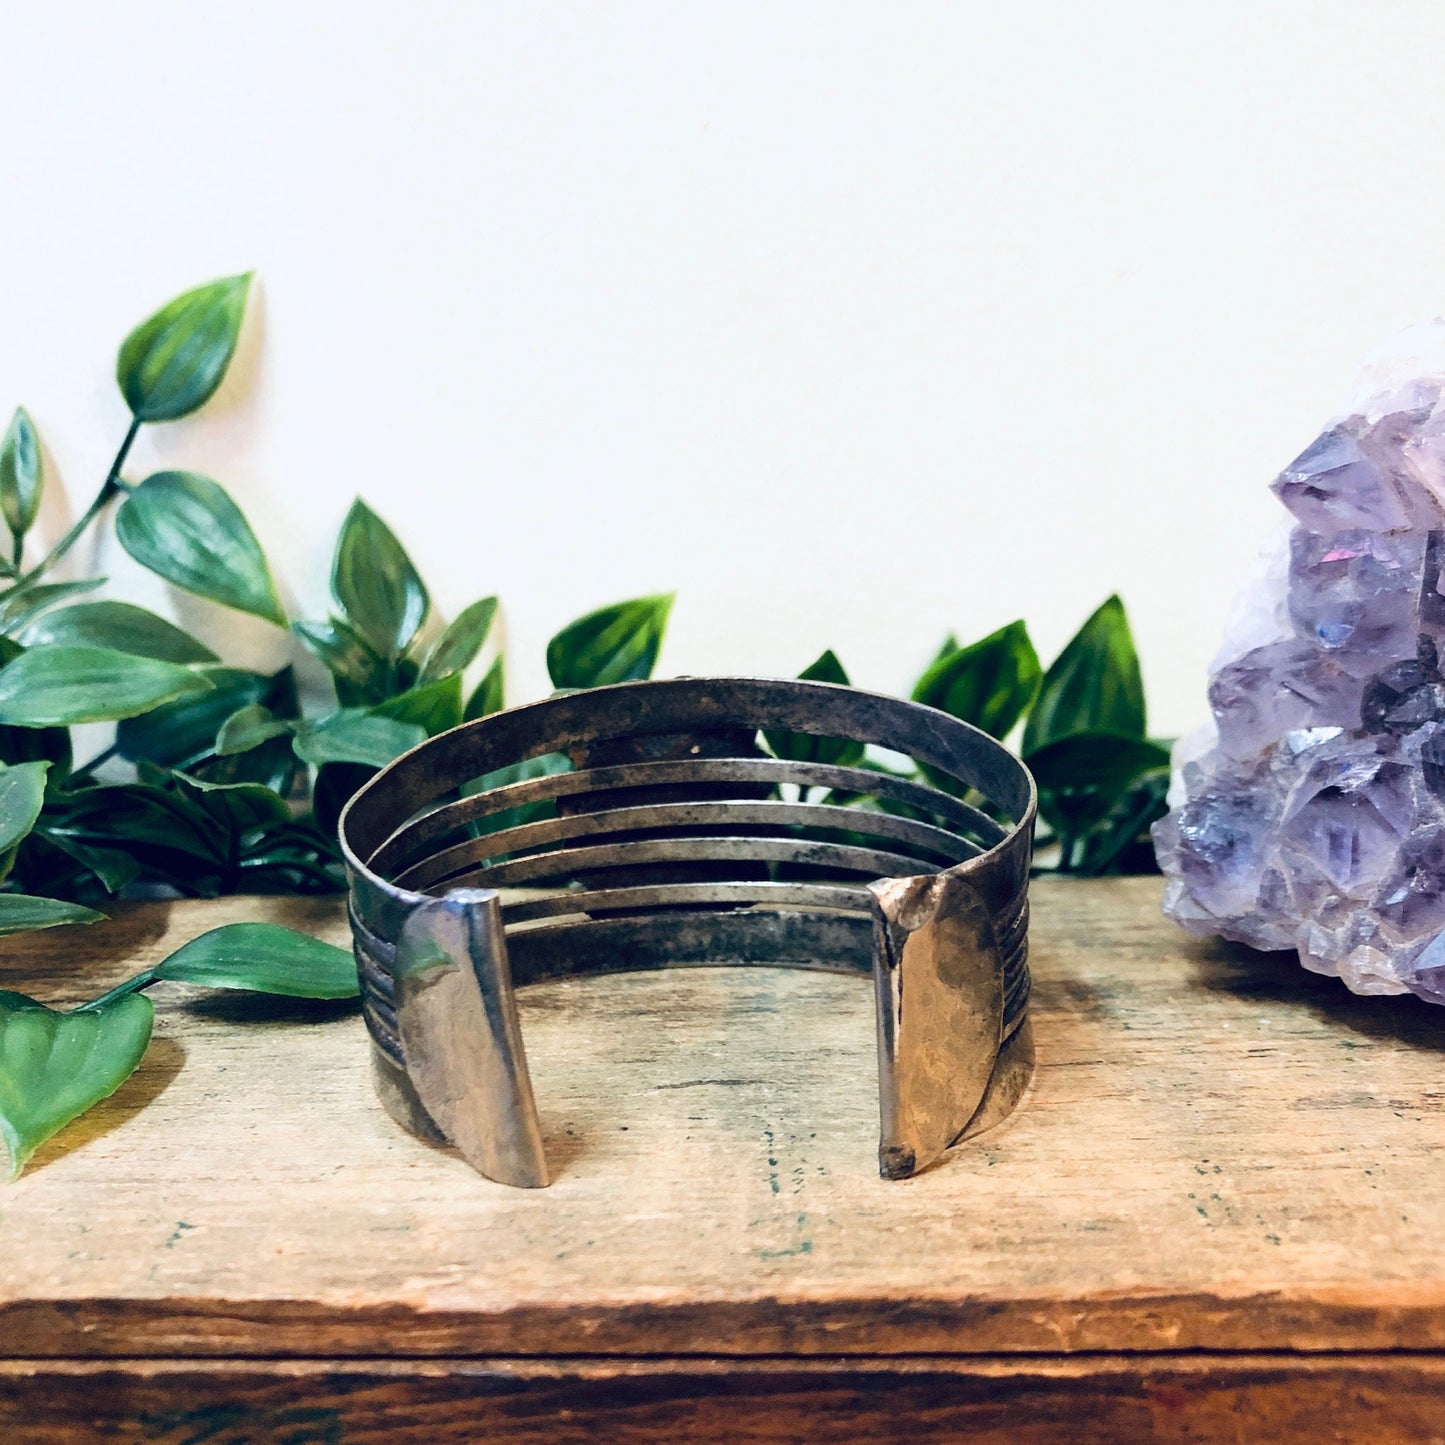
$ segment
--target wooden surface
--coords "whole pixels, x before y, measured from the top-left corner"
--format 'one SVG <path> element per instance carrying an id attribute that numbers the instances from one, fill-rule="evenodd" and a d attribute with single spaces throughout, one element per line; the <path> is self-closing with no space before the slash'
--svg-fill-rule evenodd
<path id="1" fill-rule="evenodd" d="M 157 1041 L 123 1090 L 44 1148 L 0 1207 L 0 1426 L 27 1420 L 35 1440 L 71 1440 L 65 1409 L 153 1424 L 121 1439 L 441 1440 L 459 1414 L 493 1439 L 565 1439 L 563 1414 L 622 1439 L 888 1439 L 865 1420 L 873 1407 L 922 1422 L 908 1439 L 1048 1439 L 1049 1409 L 1084 1410 L 1098 1439 L 1265 1438 L 1414 1439 L 1445 1376 L 1445 1012 L 1408 999 L 1357 999 L 1286 960 L 1190 942 L 1158 916 L 1158 879 L 1036 883 L 1033 934 L 1036 1086 L 1016 1118 L 912 1181 L 879 1180 L 872 991 L 858 979 L 767 970 L 699 970 L 544 985 L 519 996 L 555 1184 L 545 1191 L 507 1190 L 397 1130 L 371 1096 L 364 1028 L 351 1006 L 297 1006 L 158 987 Z M 0 984 L 64 1002 L 98 991 L 217 922 L 266 916 L 346 940 L 336 901 L 232 900 L 125 908 L 112 924 L 5 941 Z M 264 1395 L 280 1424 L 228 1436 L 227 1408 Z M 177 1398 L 211 1412 L 208 1435 L 170 1417 Z M 287 1418 L 315 1406 L 318 1434 Z"/>

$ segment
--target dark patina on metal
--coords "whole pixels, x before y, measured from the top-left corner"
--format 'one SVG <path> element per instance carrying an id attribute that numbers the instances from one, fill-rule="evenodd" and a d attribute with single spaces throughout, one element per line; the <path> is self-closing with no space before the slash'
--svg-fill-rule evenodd
<path id="1" fill-rule="evenodd" d="M 378 774 L 350 802 L 341 819 L 356 956 L 380 1095 L 396 1119 L 424 1137 L 453 1144 L 484 1176 L 516 1186 L 545 1186 L 548 1173 L 513 987 L 564 976 L 690 965 L 771 965 L 873 974 L 877 1006 L 882 1175 L 904 1179 L 1009 1114 L 1032 1079 L 1033 1051 L 1028 1019 L 1027 892 L 1037 795 L 1027 770 L 994 739 L 940 711 L 894 698 L 818 682 L 690 678 L 606 686 L 504 711 L 428 740 Z M 959 785 L 949 790 L 857 764 L 860 743 L 904 755 Z"/>

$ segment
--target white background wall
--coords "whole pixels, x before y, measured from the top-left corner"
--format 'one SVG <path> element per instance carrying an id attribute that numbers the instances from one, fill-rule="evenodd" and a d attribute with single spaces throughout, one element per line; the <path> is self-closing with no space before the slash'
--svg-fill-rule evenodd
<path id="1" fill-rule="evenodd" d="M 1047 659 L 1091 607 L 1117 588 L 1133 613 L 1159 732 L 1183 729 L 1202 713 L 1202 678 L 1230 595 L 1276 510 L 1264 486 L 1336 406 L 1362 353 L 1445 299 L 1445 7 L 1404 0 L 1165 4 L 514 3 L 12 4 L 4 5 L 5 78 L 0 92 L 0 408 L 30 406 L 61 480 L 43 522 L 54 536 L 97 485 L 127 420 L 111 378 L 115 346 L 133 323 L 187 284 L 254 266 L 261 277 L 243 353 L 217 402 L 197 419 L 145 433 L 130 472 L 185 465 L 222 480 L 250 514 L 295 604 L 318 614 L 334 528 L 357 491 L 391 519 L 449 610 L 493 589 L 505 598 L 517 699 L 547 690 L 541 648 L 555 628 L 596 603 L 676 587 L 680 594 L 661 670 L 794 672 L 832 644 L 861 683 L 905 687 L 950 626 L 969 639 L 1024 613 Z M 260 624 L 230 630 L 254 661 L 277 645 Z"/>

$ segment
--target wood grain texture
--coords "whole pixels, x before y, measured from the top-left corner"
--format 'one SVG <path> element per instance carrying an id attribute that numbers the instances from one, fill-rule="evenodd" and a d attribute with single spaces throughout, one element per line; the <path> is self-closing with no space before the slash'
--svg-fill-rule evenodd
<path id="1" fill-rule="evenodd" d="M 1429 1351 L 1445 1347 L 1445 1012 L 1408 999 L 1359 999 L 1278 959 L 1189 942 L 1159 916 L 1157 879 L 1037 883 L 1034 910 L 1036 1086 L 1015 1118 L 911 1181 L 876 1177 L 877 1102 L 871 990 L 864 980 L 772 970 L 695 970 L 546 985 L 521 993 L 522 1021 L 556 1183 L 538 1192 L 496 1186 L 393 1126 L 371 1094 L 365 1033 L 356 1011 L 157 989 L 157 1039 L 140 1071 L 119 1093 L 42 1150 L 26 1176 L 0 1194 L 0 1357 L 126 1357 L 799 1356 L 1177 1351 Z M 5 941 L 0 985 L 72 1001 L 111 983 L 204 929 L 241 917 L 268 917 L 346 940 L 338 901 L 228 900 L 125 908 L 113 924 Z"/>
<path id="2" fill-rule="evenodd" d="M 1298 1356 L 1133 1358 L 1125 1356 L 778 1360 L 478 1360 L 313 1362 L 209 1361 L 30 1362 L 0 1366 L 0 1439 L 40 1445 L 422 1445 L 477 1440 L 512 1445 L 642 1445 L 836 1445 L 906 1441 L 911 1445 L 1026 1445 L 1283 1441 L 1421 1445 L 1445 1438 L 1440 1420 L 1445 1364 L 1433 1357 L 1367 1355 L 1302 1359 Z"/>

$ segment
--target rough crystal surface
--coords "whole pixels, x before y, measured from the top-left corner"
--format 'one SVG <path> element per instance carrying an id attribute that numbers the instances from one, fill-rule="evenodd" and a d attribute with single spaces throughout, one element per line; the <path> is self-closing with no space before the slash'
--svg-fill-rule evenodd
<path id="1" fill-rule="evenodd" d="M 1445 1004 L 1445 593 L 1445 325 L 1444 320 L 1406 334 L 1368 365 L 1348 410 L 1283 470 L 1272 486 L 1293 522 L 1268 550 L 1237 603 L 1207 691 L 1213 721 L 1176 746 L 1169 815 L 1153 828 L 1159 861 L 1168 878 L 1165 910 L 1191 933 L 1220 935 L 1263 949 L 1296 949 L 1305 968 L 1340 978 L 1357 993 L 1413 993 Z"/>

